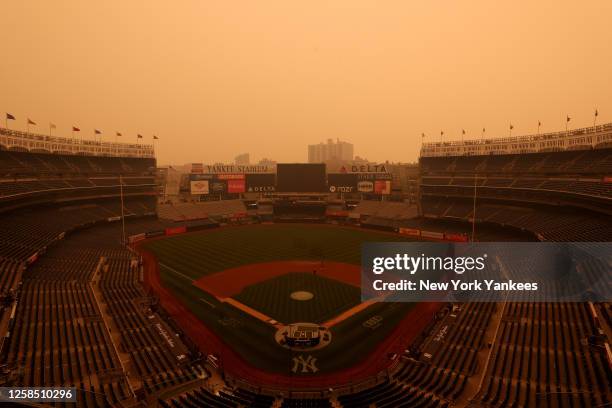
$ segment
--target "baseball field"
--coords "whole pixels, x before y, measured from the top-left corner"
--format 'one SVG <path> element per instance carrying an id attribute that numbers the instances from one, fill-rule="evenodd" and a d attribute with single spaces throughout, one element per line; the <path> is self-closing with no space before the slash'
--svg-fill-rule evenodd
<path id="1" fill-rule="evenodd" d="M 146 241 L 139 248 L 155 266 L 152 277 L 159 282 L 157 287 L 162 303 L 191 337 L 197 336 L 204 351 L 218 354 L 227 370 L 235 369 L 245 376 L 255 371 L 276 376 L 288 376 L 292 380 L 321 378 L 367 364 L 367 372 L 385 368 L 391 351 L 401 351 L 405 344 L 431 316 L 416 310 L 414 304 L 376 303 L 361 305 L 359 283 L 361 245 L 366 242 L 403 241 L 407 238 L 395 234 L 338 226 L 290 224 L 272 224 L 220 228 Z M 332 335 L 332 342 L 323 348 L 306 352 L 281 347 L 273 338 L 280 325 L 297 322 L 315 323 L 328 327 Z M 203 327 L 196 331 L 196 319 Z"/>

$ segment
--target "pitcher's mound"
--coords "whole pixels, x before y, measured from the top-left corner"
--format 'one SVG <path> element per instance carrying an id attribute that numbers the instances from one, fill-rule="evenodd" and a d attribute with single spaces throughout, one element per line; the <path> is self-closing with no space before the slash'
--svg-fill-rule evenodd
<path id="1" fill-rule="evenodd" d="M 310 292 L 306 291 L 295 291 L 290 294 L 290 298 L 294 300 L 301 301 L 306 301 L 310 300 L 314 298 L 314 294 Z"/>

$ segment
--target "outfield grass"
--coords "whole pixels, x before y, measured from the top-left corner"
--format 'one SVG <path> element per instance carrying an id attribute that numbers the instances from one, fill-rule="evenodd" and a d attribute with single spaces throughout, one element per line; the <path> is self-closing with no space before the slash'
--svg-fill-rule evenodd
<path id="1" fill-rule="evenodd" d="M 366 242 L 405 241 L 403 237 L 374 231 L 313 225 L 276 224 L 223 228 L 166 238 L 145 243 L 143 248 L 154 253 L 160 264 L 160 277 L 162 282 L 175 296 L 249 363 L 264 370 L 291 375 L 292 357 L 300 353 L 282 348 L 275 343 L 273 327 L 225 303 L 220 302 L 213 296 L 192 284 L 193 280 L 226 269 L 254 263 L 284 260 L 328 260 L 360 265 L 361 245 Z M 246 288 L 236 298 L 275 318 L 286 323 L 300 321 L 320 322 L 359 302 L 359 289 L 318 276 L 313 279 L 292 279 L 291 275 L 272 279 Z M 333 327 L 331 345 L 309 353 L 318 359 L 318 373 L 328 373 L 351 366 L 368 356 L 376 345 L 386 338 L 413 305 L 403 304 L 380 303 L 372 306 Z M 292 289 L 307 290 L 312 289 L 315 297 L 309 307 L 293 308 L 285 304 Z M 374 315 L 381 322 L 374 329 L 365 324 Z M 317 296 L 327 298 L 323 303 L 314 302 Z M 340 299 L 333 299 L 334 292 L 341 293 Z"/>
<path id="2" fill-rule="evenodd" d="M 195 280 L 206 275 L 234 267 L 260 262 L 288 260 L 317 260 L 324 259 L 360 265 L 361 245 L 366 242 L 403 241 L 402 237 L 373 231 L 338 227 L 328 227 L 313 225 L 275 224 L 207 230 L 201 233 L 179 235 L 145 243 L 144 248 L 154 253 L 163 263 Z"/>

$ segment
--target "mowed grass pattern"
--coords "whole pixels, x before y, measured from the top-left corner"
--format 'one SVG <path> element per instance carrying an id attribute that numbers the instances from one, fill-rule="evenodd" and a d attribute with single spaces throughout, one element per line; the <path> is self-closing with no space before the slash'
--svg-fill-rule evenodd
<path id="1" fill-rule="evenodd" d="M 360 303 L 360 292 L 359 288 L 331 279 L 315 275 L 311 272 L 303 272 L 284 275 L 245 288 L 235 299 L 261 312 L 278 321 L 286 324 L 300 322 L 322 323 L 338 315 L 349 308 Z M 295 300 L 290 297 L 291 293 L 296 291 L 306 291 L 314 294 L 314 298 L 305 301 Z"/>
<path id="2" fill-rule="evenodd" d="M 144 248 L 154 253 L 160 262 L 195 280 L 201 277 L 230 268 L 261 262 L 289 260 L 329 260 L 360 265 L 361 245 L 366 242 L 407 241 L 403 237 L 366 230 L 333 226 L 282 224 L 223 228 L 215 229 L 192 234 L 180 235 L 146 243 Z"/>
<path id="3" fill-rule="evenodd" d="M 361 245 L 366 242 L 397 241 L 408 241 L 404 237 L 367 230 L 334 226 L 288 224 L 272 224 L 222 228 L 171 237 L 145 243 L 144 248 L 154 253 L 160 263 L 160 276 L 163 284 L 204 323 L 252 365 L 268 371 L 289 375 L 297 375 L 292 372 L 294 352 L 278 346 L 274 339 L 275 328 L 266 323 L 258 320 L 236 308 L 220 301 L 208 293 L 192 284 L 191 280 L 230 268 L 255 263 L 282 260 L 328 260 L 360 265 Z M 378 343 L 385 339 L 405 314 L 412 308 L 411 304 L 380 303 L 369 307 L 332 328 L 333 343 L 322 349 L 310 352 L 317 360 L 318 373 L 328 373 L 354 365 L 367 356 Z M 326 311 L 316 309 L 306 312 L 291 312 L 288 317 L 276 312 L 270 312 L 271 316 L 278 319 L 316 321 L 326 320 Z M 253 302 L 264 302 L 266 298 L 272 303 L 260 306 L 262 310 L 280 309 L 277 303 L 288 298 L 289 287 L 280 290 L 278 295 L 260 293 L 256 283 L 253 295 L 259 297 Z M 324 289 L 318 289 L 316 283 L 312 282 L 315 299 L 309 301 L 314 303 L 322 297 L 332 296 Z M 382 324 L 374 330 L 363 325 L 371 317 L 383 318 Z M 346 293 L 338 304 L 349 306 L 353 295 Z M 328 303 L 329 314 L 334 313 L 335 303 Z M 312 313 L 312 318 L 300 318 L 307 313 Z M 279 288 L 285 284 L 280 281 Z M 345 352 L 350 348 L 352 353 Z"/>

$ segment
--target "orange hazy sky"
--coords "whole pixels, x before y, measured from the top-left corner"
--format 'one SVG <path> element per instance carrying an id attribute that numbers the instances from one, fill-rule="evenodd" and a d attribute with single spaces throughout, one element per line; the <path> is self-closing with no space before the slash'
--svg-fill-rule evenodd
<path id="1" fill-rule="evenodd" d="M 134 141 L 136 133 L 160 135 L 157 151 L 160 163 L 231 162 L 237 153 L 249 152 L 253 161 L 266 156 L 279 161 L 306 161 L 308 144 L 338 138 L 354 143 L 356 154 L 377 161 L 415 161 L 424 131 L 428 140 L 439 140 L 442 129 L 447 139 L 460 137 L 462 128 L 475 138 L 485 126 L 488 136 L 507 136 L 510 121 L 516 134 L 535 132 L 538 120 L 543 121 L 542 131 L 563 130 L 566 113 L 572 117 L 571 127 L 592 126 L 594 108 L 599 109 L 598 123 L 612 121 L 612 1 L 521 0 L 507 1 L 475 0 L 454 1 L 366 0 L 221 0 L 159 1 L 155 0 L 55 1 L 1 0 L 0 112 L 10 112 L 18 118 L 8 126 L 24 129 L 26 116 L 38 122 L 37 132 L 47 133 L 49 120 L 57 124 L 56 134 L 69 135 L 72 124 L 80 126 L 86 139 L 93 137 L 93 128 L 100 128 L 111 141 L 116 130 L 122 131 L 124 140 Z"/>

